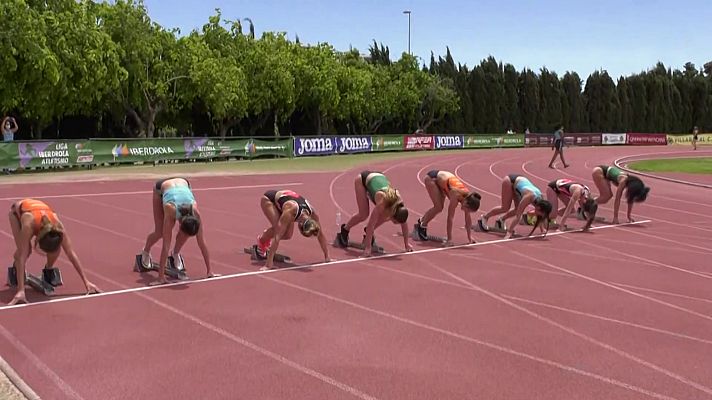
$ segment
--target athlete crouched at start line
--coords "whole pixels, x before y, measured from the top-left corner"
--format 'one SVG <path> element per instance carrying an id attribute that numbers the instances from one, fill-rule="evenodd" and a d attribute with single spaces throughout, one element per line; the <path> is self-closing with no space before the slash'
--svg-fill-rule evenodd
<path id="1" fill-rule="evenodd" d="M 292 237 L 295 221 L 300 232 L 305 237 L 316 236 L 323 252 L 325 262 L 331 261 L 326 239 L 319 222 L 319 217 L 309 202 L 302 196 L 290 190 L 268 190 L 260 199 L 260 206 L 271 226 L 263 231 L 257 239 L 258 256 L 266 259 L 266 264 L 261 270 L 273 269 L 274 258 L 281 240 L 288 240 Z"/>

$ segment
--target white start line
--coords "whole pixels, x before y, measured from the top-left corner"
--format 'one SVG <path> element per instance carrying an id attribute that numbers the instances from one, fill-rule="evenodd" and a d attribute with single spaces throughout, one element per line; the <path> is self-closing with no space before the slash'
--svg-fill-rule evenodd
<path id="1" fill-rule="evenodd" d="M 184 281 L 172 282 L 167 284 L 154 286 L 146 286 L 110 291 L 89 295 L 70 296 L 29 303 L 0 307 L 0 312 L 12 309 L 30 307 L 42 305 L 91 299 L 152 290 L 161 289 L 192 284 L 197 284 L 237 278 L 270 274 L 303 269 L 332 267 L 331 266 L 405 256 L 410 256 L 434 252 L 439 252 L 471 247 L 476 247 L 511 242 L 521 240 L 530 240 L 540 238 L 544 235 L 537 235 L 529 237 L 519 237 L 486 241 L 469 244 L 455 245 L 447 247 L 431 248 L 407 252 L 391 253 L 373 256 L 366 258 L 354 258 L 286 267 L 269 270 L 261 270 L 231 274 L 210 278 L 203 278 Z M 594 226 L 590 230 L 597 230 L 630 226 L 652 222 L 650 219 L 615 225 L 608 225 Z M 548 233 L 547 237 L 556 236 L 581 232 L 580 230 L 568 230 Z"/>

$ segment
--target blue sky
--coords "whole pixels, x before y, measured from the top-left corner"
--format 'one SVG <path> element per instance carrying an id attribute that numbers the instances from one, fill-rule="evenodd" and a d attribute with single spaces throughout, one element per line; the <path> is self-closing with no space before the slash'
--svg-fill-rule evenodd
<path id="1" fill-rule="evenodd" d="M 216 8 L 221 8 L 223 18 L 234 19 L 251 18 L 259 35 L 263 31 L 284 31 L 293 40 L 296 33 L 303 43 L 329 42 L 341 51 L 352 46 L 365 53 L 374 39 L 390 47 L 392 59 L 408 49 L 408 17 L 401 11 L 411 9 L 411 52 L 429 63 L 431 51 L 443 57 L 448 45 L 455 61 L 472 66 L 492 54 L 497 60 L 511 63 L 519 70 L 526 67 L 536 70 L 544 66 L 562 75 L 567 70 L 576 71 L 585 79 L 593 70 L 606 69 L 614 78 L 652 68 L 658 60 L 675 68 L 682 68 L 685 62 L 692 61 L 699 69 L 706 61 L 712 61 L 712 31 L 709 24 L 712 19 L 712 0 L 588 0 L 508 0 L 436 1 L 414 0 L 349 0 L 335 1 L 313 0 L 294 1 L 260 0 L 144 0 L 152 18 L 165 27 L 177 27 L 185 34 L 201 27 Z"/>

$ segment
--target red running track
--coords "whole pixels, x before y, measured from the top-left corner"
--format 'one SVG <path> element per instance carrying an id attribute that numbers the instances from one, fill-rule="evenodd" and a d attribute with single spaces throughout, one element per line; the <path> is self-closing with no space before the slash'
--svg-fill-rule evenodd
<path id="1" fill-rule="evenodd" d="M 712 268 L 709 241 L 712 229 L 707 190 L 646 178 L 652 189 L 648 202 L 635 208 L 635 218 L 652 220 L 638 225 L 604 227 L 588 234 L 568 233 L 539 240 L 517 240 L 344 263 L 358 254 L 333 248 L 338 263 L 264 274 L 260 273 L 144 290 L 147 279 L 131 271 L 132 262 L 152 225 L 149 180 L 0 186 L 3 208 L 15 197 L 45 195 L 69 229 L 91 279 L 112 295 L 77 297 L 82 288 L 71 268 L 63 263 L 65 284 L 56 294 L 70 299 L 51 303 L 27 291 L 35 305 L 0 309 L 0 355 L 44 399 L 204 398 L 219 399 L 337 399 L 341 398 L 454 399 L 712 399 Z M 242 251 L 266 225 L 258 209 L 258 197 L 268 188 L 289 187 L 305 195 L 321 214 L 330 239 L 334 235 L 336 210 L 349 215 L 357 209 L 352 191 L 357 168 L 343 173 L 295 174 L 201 178 L 191 179 L 201 208 L 216 271 L 227 275 L 259 269 Z M 564 171 L 548 169 L 549 149 L 470 151 L 446 155 L 424 152 L 420 158 L 368 166 L 385 171 L 413 212 L 412 222 L 430 206 L 419 179 L 431 168 L 453 170 L 483 194 L 482 210 L 496 206 L 500 175 L 522 172 L 542 188 L 549 179 L 572 176 L 592 187 L 590 168 L 631 153 L 635 148 L 567 148 L 572 166 Z M 321 256 L 317 243 L 297 236 L 281 247 L 298 265 L 320 262 Z M 200 279 L 205 269 L 193 240 L 183 252 L 190 275 Z M 376 238 L 392 253 L 403 248 L 395 225 L 378 229 Z M 442 213 L 429 227 L 432 233 L 445 232 Z M 8 288 L 0 293 L 0 302 L 7 303 L 14 293 Z M 28 267 L 38 272 L 42 261 L 32 256 Z M 3 246 L 0 257 L 10 261 L 12 246 Z M 492 241 L 499 238 L 476 232 L 478 242 Z M 463 244 L 466 233 L 458 228 L 455 241 Z M 600 213 L 610 219 L 611 202 Z M 462 214 L 456 215 L 456 227 L 463 224 Z M 9 243 L 7 226 L 1 232 Z M 663 147 L 645 151 L 665 152 Z"/>

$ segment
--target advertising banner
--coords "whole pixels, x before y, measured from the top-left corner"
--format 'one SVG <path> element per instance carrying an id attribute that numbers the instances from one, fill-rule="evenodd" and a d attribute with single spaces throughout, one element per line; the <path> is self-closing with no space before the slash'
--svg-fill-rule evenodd
<path id="1" fill-rule="evenodd" d="M 508 147 L 524 147 L 525 143 L 525 138 L 523 134 L 517 134 L 513 135 L 465 135 L 464 146 L 466 148 L 485 148 Z"/>
<path id="2" fill-rule="evenodd" d="M 275 156 L 290 157 L 292 154 L 292 138 L 273 141 L 261 140 L 255 139 L 241 140 L 234 144 L 233 145 L 238 153 L 233 153 L 233 155 L 249 158 L 255 158 L 268 155 Z"/>
<path id="3" fill-rule="evenodd" d="M 0 142 L 0 168 L 4 170 L 5 169 L 13 169 L 17 168 L 18 150 L 17 143 L 13 142 L 5 142 L 7 143 Z"/>
<path id="4" fill-rule="evenodd" d="M 399 151 L 403 150 L 404 146 L 403 141 L 403 136 L 372 136 L 372 151 L 376 152 L 389 151 Z"/>
<path id="5" fill-rule="evenodd" d="M 310 138 L 298 137 L 294 137 L 294 155 L 299 156 L 320 155 L 335 154 L 338 144 L 336 138 L 337 137 L 326 136 L 322 137 L 316 137 Z"/>
<path id="6" fill-rule="evenodd" d="M 685 134 L 683 135 L 667 135 L 667 143 L 675 145 L 691 145 L 693 136 L 692 134 Z M 712 144 L 712 133 L 699 133 L 697 144 Z"/>
<path id="7" fill-rule="evenodd" d="M 404 150 L 411 150 L 430 149 L 434 149 L 434 136 L 426 135 L 408 135 L 404 137 Z"/>
<path id="8" fill-rule="evenodd" d="M 436 142 L 435 143 L 435 148 L 440 149 L 449 149 L 464 148 L 464 136 L 462 135 L 456 136 L 458 135 L 439 135 L 435 137 Z"/>
<path id="9" fill-rule="evenodd" d="M 342 154 L 351 154 L 356 153 L 371 152 L 372 146 L 372 140 L 370 136 L 344 136 L 342 137 L 337 137 L 337 147 L 336 152 Z"/>
<path id="10" fill-rule="evenodd" d="M 626 143 L 629 145 L 667 145 L 667 134 L 662 134 L 628 133 L 627 136 Z"/>
<path id="11" fill-rule="evenodd" d="M 602 133 L 602 145 L 617 145 L 626 144 L 626 139 L 627 133 Z"/>
<path id="12" fill-rule="evenodd" d="M 554 140 L 553 134 L 525 134 L 525 147 L 552 147 Z"/>
<path id="13" fill-rule="evenodd" d="M 92 151 L 88 145 L 89 141 L 35 141 L 33 142 L 19 142 L 16 144 L 17 152 L 17 159 L 14 159 L 15 163 L 19 162 L 19 168 L 54 167 L 62 167 L 75 165 L 79 163 L 85 164 L 93 162 L 93 155 Z"/>

